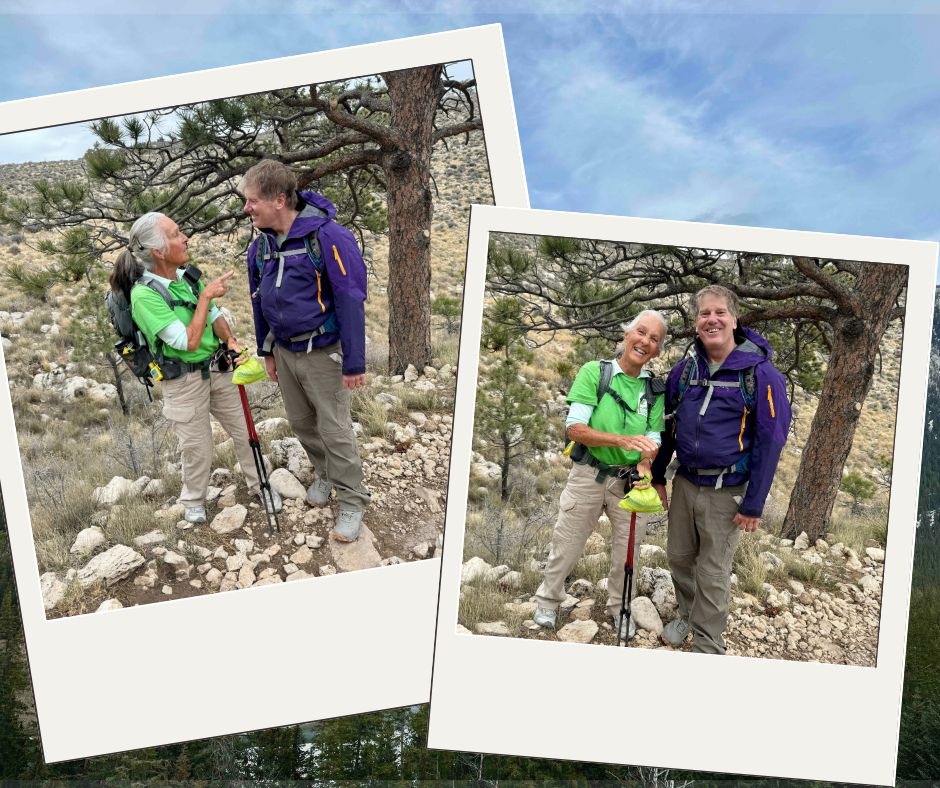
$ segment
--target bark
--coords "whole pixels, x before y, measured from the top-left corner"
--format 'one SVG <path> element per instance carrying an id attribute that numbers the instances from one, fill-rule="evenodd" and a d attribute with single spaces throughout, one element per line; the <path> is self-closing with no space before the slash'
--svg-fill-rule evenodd
<path id="1" fill-rule="evenodd" d="M 430 321 L 430 288 L 431 274 L 430 233 L 433 205 L 430 183 L 430 169 L 434 130 L 433 126 L 440 88 L 441 66 L 427 66 L 383 74 L 388 90 L 391 107 L 390 127 L 396 130 L 394 146 L 383 146 L 381 164 L 386 176 L 389 225 L 389 372 L 393 375 L 403 373 L 411 363 L 420 371 L 431 362 Z"/>
<path id="2" fill-rule="evenodd" d="M 833 329 L 832 350 L 817 409 L 802 456 L 798 475 L 783 527 L 784 537 L 793 538 L 805 530 L 812 542 L 828 530 L 845 463 L 851 449 L 859 415 L 872 382 L 877 354 L 900 292 L 907 282 L 907 266 L 862 263 L 852 291 L 840 288 L 836 297 L 837 315 L 829 321 Z M 801 269 L 808 264 L 804 260 L 794 260 Z"/>

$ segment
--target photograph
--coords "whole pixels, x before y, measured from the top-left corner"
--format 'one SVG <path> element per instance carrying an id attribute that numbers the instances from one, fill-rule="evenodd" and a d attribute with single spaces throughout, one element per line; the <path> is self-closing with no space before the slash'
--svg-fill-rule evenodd
<path id="1" fill-rule="evenodd" d="M 44 756 L 49 762 L 425 703 L 428 698 L 450 459 L 470 205 L 492 203 L 528 207 L 501 32 L 493 25 L 215 69 L 5 104 L 0 130 L 12 158 L 0 167 L 0 327 L 5 365 L 0 376 L 0 431 L 12 448 L 0 464 L 2 490 Z M 228 693 L 182 718 L 171 703 L 152 710 L 135 726 L 123 722 L 138 701 L 123 689 L 145 674 L 204 655 L 200 669 L 172 671 L 174 692 L 200 693 L 207 668 L 220 688 L 241 685 L 247 665 L 266 664 L 276 652 L 278 670 L 311 676 L 286 693 Z M 368 669 L 375 642 L 383 642 L 383 672 Z M 378 601 L 401 613 L 376 616 Z"/>
<path id="2" fill-rule="evenodd" d="M 493 202 L 484 131 L 471 64 L 465 60 L 99 119 L 83 127 L 94 140 L 80 160 L 1 165 L 0 324 L 47 615 L 65 616 L 346 572 L 433 557 L 439 549 L 443 525 L 469 204 Z"/>
<path id="3" fill-rule="evenodd" d="M 893 239 L 475 205 L 471 217 L 456 407 L 474 415 L 455 424 L 447 519 L 443 551 L 428 738 L 434 749 L 780 777 L 887 784 L 895 768 L 904 643 L 912 575 L 919 468 L 937 257 L 936 244 Z M 752 737 L 746 750 L 727 748 L 728 726 L 701 726 L 701 715 L 680 710 L 747 708 L 755 699 L 774 716 L 774 731 L 804 725 L 808 707 L 856 749 L 790 752 L 772 735 Z M 572 735 L 568 725 L 545 725 L 552 718 L 590 721 L 592 733 Z M 643 719 L 624 736 L 623 714 L 633 711 Z"/>
<path id="4" fill-rule="evenodd" d="M 493 232 L 488 254 L 459 618 L 461 632 L 646 648 L 673 647 L 697 652 L 869 666 L 875 665 L 896 428 L 898 382 L 908 280 L 907 266 L 737 251 Z"/>

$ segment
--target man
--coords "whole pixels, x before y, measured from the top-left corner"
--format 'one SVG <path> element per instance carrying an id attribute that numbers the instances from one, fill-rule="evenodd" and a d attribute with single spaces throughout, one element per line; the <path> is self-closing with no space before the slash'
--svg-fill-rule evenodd
<path id="1" fill-rule="evenodd" d="M 134 323 L 145 336 L 158 361 L 162 377 L 163 412 L 179 439 L 182 467 L 182 490 L 178 501 L 184 505 L 184 520 L 195 525 L 207 522 L 205 502 L 214 450 L 209 415 L 213 415 L 230 435 L 251 495 L 261 492 L 237 389 L 232 382 L 232 371 L 220 372 L 217 363 L 220 350 L 241 351 L 228 323 L 212 300 L 226 294 L 231 271 L 206 284 L 193 278 L 188 268 L 188 239 L 172 219 L 155 211 L 141 216 L 131 227 L 127 249 L 120 255 L 113 268 L 110 282 L 113 290 L 120 290 L 131 304 Z M 281 499 L 275 494 L 269 499 L 262 495 L 266 510 L 277 512 L 282 508 Z"/>
<path id="2" fill-rule="evenodd" d="M 770 364 L 772 352 L 766 340 L 751 328 L 738 329 L 738 298 L 727 288 L 710 284 L 694 296 L 696 311 L 694 354 L 680 361 L 669 373 L 666 390 L 666 411 L 672 414 L 673 428 L 664 433 L 663 445 L 652 466 L 653 485 L 669 512 L 667 554 L 676 591 L 679 616 L 666 626 L 660 638 L 669 645 L 680 646 L 691 630 L 693 652 L 725 654 L 723 635 L 728 615 L 733 554 L 742 531 L 753 532 L 759 527 L 763 510 L 790 424 L 790 410 L 784 376 Z M 665 472 L 675 451 L 679 465 L 673 484 L 671 506 L 666 496 Z"/>
<path id="3" fill-rule="evenodd" d="M 245 210 L 259 234 L 248 250 L 247 261 L 258 349 L 272 380 L 278 381 L 289 421 L 317 473 L 305 496 L 309 505 L 324 506 L 335 489 L 340 511 L 331 535 L 339 541 L 356 541 L 371 496 L 363 483 L 363 475 L 350 413 L 350 391 L 365 384 L 365 327 L 366 271 L 359 249 L 351 232 L 333 221 L 337 209 L 324 196 L 308 191 L 298 193 L 296 177 L 287 166 L 267 158 L 248 170 L 241 184 Z"/>
<path id="4" fill-rule="evenodd" d="M 560 499 L 558 518 L 553 532 L 552 546 L 544 572 L 544 579 L 535 594 L 537 608 L 532 620 L 542 627 L 553 628 L 557 621 L 557 609 L 566 597 L 564 580 L 582 555 L 587 540 L 605 510 L 611 525 L 611 561 L 607 590 L 607 612 L 617 627 L 624 584 L 624 564 L 627 555 L 631 514 L 617 506 L 628 490 L 626 479 L 634 466 L 642 474 L 648 473 L 650 460 L 657 452 L 662 430 L 664 406 L 661 388 L 657 394 L 644 365 L 659 355 L 667 333 L 665 318 L 656 310 L 644 310 L 624 327 L 624 352 L 617 358 L 605 362 L 591 361 L 580 368 L 567 398 L 570 406 L 566 422 L 567 435 L 576 443 L 570 454 L 574 462 Z M 635 550 L 639 549 L 646 532 L 646 518 L 636 518 Z M 625 641 L 633 637 L 636 626 L 632 620 L 622 622 L 626 631 L 617 633 Z M 610 376 L 605 389 L 601 380 L 603 365 L 609 365 Z"/>

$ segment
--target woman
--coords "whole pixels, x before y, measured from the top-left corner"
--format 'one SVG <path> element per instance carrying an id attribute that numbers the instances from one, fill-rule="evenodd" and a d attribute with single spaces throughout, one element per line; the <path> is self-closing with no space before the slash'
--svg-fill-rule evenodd
<path id="1" fill-rule="evenodd" d="M 259 494 L 260 488 L 240 399 L 232 380 L 232 371 L 220 372 L 215 362 L 219 348 L 238 352 L 242 350 L 224 316 L 211 300 L 225 295 L 232 270 L 206 284 L 187 277 L 188 239 L 172 219 L 156 211 L 142 215 L 131 227 L 127 248 L 119 257 L 110 276 L 111 290 L 121 290 L 130 301 L 135 324 L 144 335 L 153 353 L 161 362 L 164 416 L 171 422 L 178 438 L 182 457 L 182 490 L 178 501 L 185 506 L 184 518 L 188 523 L 206 523 L 205 502 L 214 450 L 209 416 L 210 412 L 230 435 L 251 495 Z M 283 503 L 272 489 L 274 510 L 279 512 Z M 160 286 L 171 294 L 172 307 L 159 292 Z"/>
<path id="2" fill-rule="evenodd" d="M 652 376 L 643 366 L 660 354 L 667 332 L 666 320 L 656 310 L 643 310 L 624 328 L 624 350 L 619 357 L 609 362 L 590 361 L 579 370 L 567 399 L 570 405 L 566 425 L 568 437 L 576 443 L 571 455 L 575 461 L 560 500 L 559 511 L 543 581 L 536 593 L 537 609 L 533 619 L 540 626 L 552 628 L 556 625 L 558 605 L 566 598 L 564 581 L 581 556 L 586 541 L 605 511 L 612 527 L 611 562 L 607 590 L 607 612 L 618 626 L 631 514 L 617 506 L 627 491 L 624 477 L 633 468 L 648 477 L 650 462 L 657 452 L 663 429 L 664 397 L 653 393 L 644 379 Z M 598 400 L 598 387 L 603 363 L 610 363 L 612 374 L 607 388 Z M 635 541 L 637 550 L 645 535 L 646 519 L 637 515 Z M 631 619 L 627 632 L 619 634 L 624 640 L 633 637 L 635 629 Z"/>

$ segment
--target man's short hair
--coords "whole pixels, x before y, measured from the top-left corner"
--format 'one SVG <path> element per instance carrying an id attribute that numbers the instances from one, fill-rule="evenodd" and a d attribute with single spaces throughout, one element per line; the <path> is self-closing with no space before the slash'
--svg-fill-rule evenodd
<path id="1" fill-rule="evenodd" d="M 240 184 L 242 191 L 247 186 L 256 190 L 261 198 L 267 200 L 274 200 L 282 193 L 286 195 L 288 206 L 294 206 L 297 200 L 297 178 L 293 171 L 282 163 L 272 159 L 264 159 L 247 170 Z"/>
<path id="2" fill-rule="evenodd" d="M 697 318 L 701 301 L 707 296 L 712 296 L 719 297 L 725 300 L 728 310 L 736 320 L 739 314 L 739 304 L 736 294 L 724 286 L 714 284 L 701 288 L 695 295 L 693 299 Z"/>

